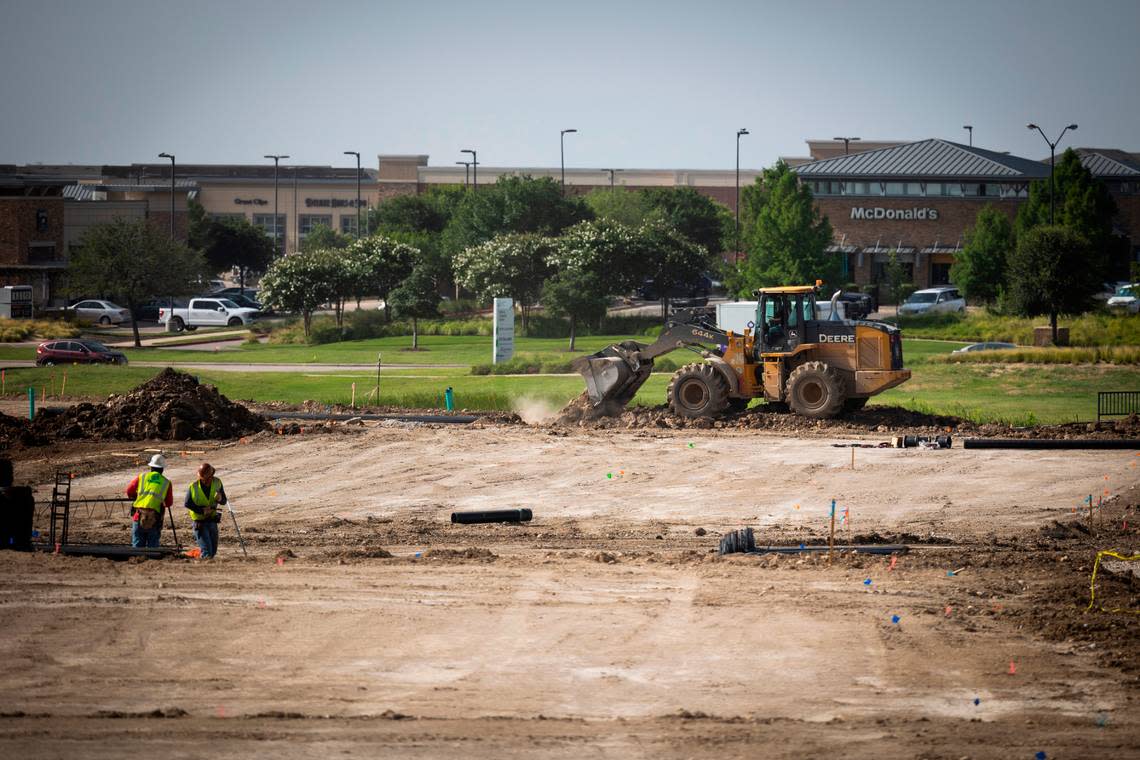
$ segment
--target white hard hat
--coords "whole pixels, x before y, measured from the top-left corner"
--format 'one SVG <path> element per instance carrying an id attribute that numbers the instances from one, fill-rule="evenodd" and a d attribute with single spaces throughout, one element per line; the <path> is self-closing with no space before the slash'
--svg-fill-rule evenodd
<path id="1" fill-rule="evenodd" d="M 157 468 L 161 469 L 165 468 L 166 463 L 164 457 L 160 454 L 155 454 L 151 459 L 148 466 L 152 468 Z"/>

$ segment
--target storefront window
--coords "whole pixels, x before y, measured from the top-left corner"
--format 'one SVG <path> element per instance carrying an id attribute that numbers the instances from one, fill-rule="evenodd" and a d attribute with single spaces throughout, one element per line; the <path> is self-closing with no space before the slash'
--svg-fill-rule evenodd
<path id="1" fill-rule="evenodd" d="M 906 182 L 904 191 L 906 195 L 915 196 L 919 196 L 923 195 L 923 188 L 921 183 L 915 182 Z"/>
<path id="2" fill-rule="evenodd" d="M 931 285 L 935 286 L 950 285 L 950 272 L 951 264 L 945 263 L 931 263 Z"/>
<path id="3" fill-rule="evenodd" d="M 357 229 L 356 225 L 357 219 L 355 215 L 344 215 L 340 217 L 340 226 L 342 234 L 355 235 Z"/>
<path id="4" fill-rule="evenodd" d="M 887 182 L 885 185 L 885 194 L 888 196 L 900 196 L 905 194 L 905 190 L 906 184 L 899 182 Z"/>
<path id="5" fill-rule="evenodd" d="M 315 227 L 322 226 L 332 228 L 332 215 L 299 215 L 298 226 L 300 238 L 303 239 L 314 230 Z"/>
<path id="6" fill-rule="evenodd" d="M 845 184 L 845 194 L 850 195 L 878 195 L 878 183 L 874 183 L 854 181 L 847 181 Z"/>
<path id="7" fill-rule="evenodd" d="M 253 214 L 253 225 L 262 228 L 269 237 L 274 237 L 274 215 L 270 214 Z M 286 232 L 286 215 L 277 215 L 276 230 L 276 236 L 279 243 L 283 240 Z"/>

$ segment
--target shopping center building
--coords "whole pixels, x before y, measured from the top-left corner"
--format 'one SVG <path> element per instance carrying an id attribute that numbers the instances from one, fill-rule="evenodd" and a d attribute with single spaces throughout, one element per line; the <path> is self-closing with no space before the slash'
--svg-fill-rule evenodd
<path id="1" fill-rule="evenodd" d="M 1027 200 L 1030 182 L 1049 179 L 1049 163 L 937 139 L 930 139 L 812 160 L 794 167 L 801 181 L 812 189 L 819 211 L 829 219 L 834 233 L 832 252 L 842 257 L 845 279 L 863 285 L 885 281 L 884 269 L 893 251 L 907 271 L 909 280 L 918 288 L 949 284 L 949 270 L 981 208 L 991 205 L 1014 219 L 1020 205 Z M 1140 166 L 1132 154 L 1098 149 L 1078 149 L 1082 162 L 1096 177 L 1105 181 L 1119 208 L 1114 232 L 1127 239 L 1132 261 L 1140 251 L 1140 184 Z M 1117 268 L 1126 272 L 1126 262 L 1120 261 Z"/>

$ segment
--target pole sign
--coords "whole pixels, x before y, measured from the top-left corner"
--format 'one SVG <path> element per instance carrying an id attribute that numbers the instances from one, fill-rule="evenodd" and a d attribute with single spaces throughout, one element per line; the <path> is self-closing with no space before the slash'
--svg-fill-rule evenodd
<path id="1" fill-rule="evenodd" d="M 495 298 L 493 304 L 493 364 L 512 359 L 514 347 L 514 323 L 513 300 L 509 298 Z"/>

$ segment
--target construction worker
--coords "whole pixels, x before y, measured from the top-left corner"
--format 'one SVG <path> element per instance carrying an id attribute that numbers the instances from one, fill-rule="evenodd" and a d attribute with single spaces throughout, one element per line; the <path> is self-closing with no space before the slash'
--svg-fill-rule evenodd
<path id="1" fill-rule="evenodd" d="M 216 506 L 226 504 L 227 500 L 221 480 L 214 476 L 215 470 L 209 463 L 202 463 L 198 469 L 198 478 L 189 486 L 184 505 L 194 523 L 194 536 L 198 543 L 202 559 L 212 558 L 216 553 L 218 541 L 218 524 L 222 516 Z"/>
<path id="2" fill-rule="evenodd" d="M 154 454 L 149 463 L 149 471 L 141 474 L 131 481 L 126 491 L 127 496 L 135 499 L 132 511 L 132 546 L 136 548 L 158 548 L 160 544 L 160 537 L 165 509 L 171 508 L 173 501 L 172 483 L 163 475 L 165 460 L 161 454 Z"/>

